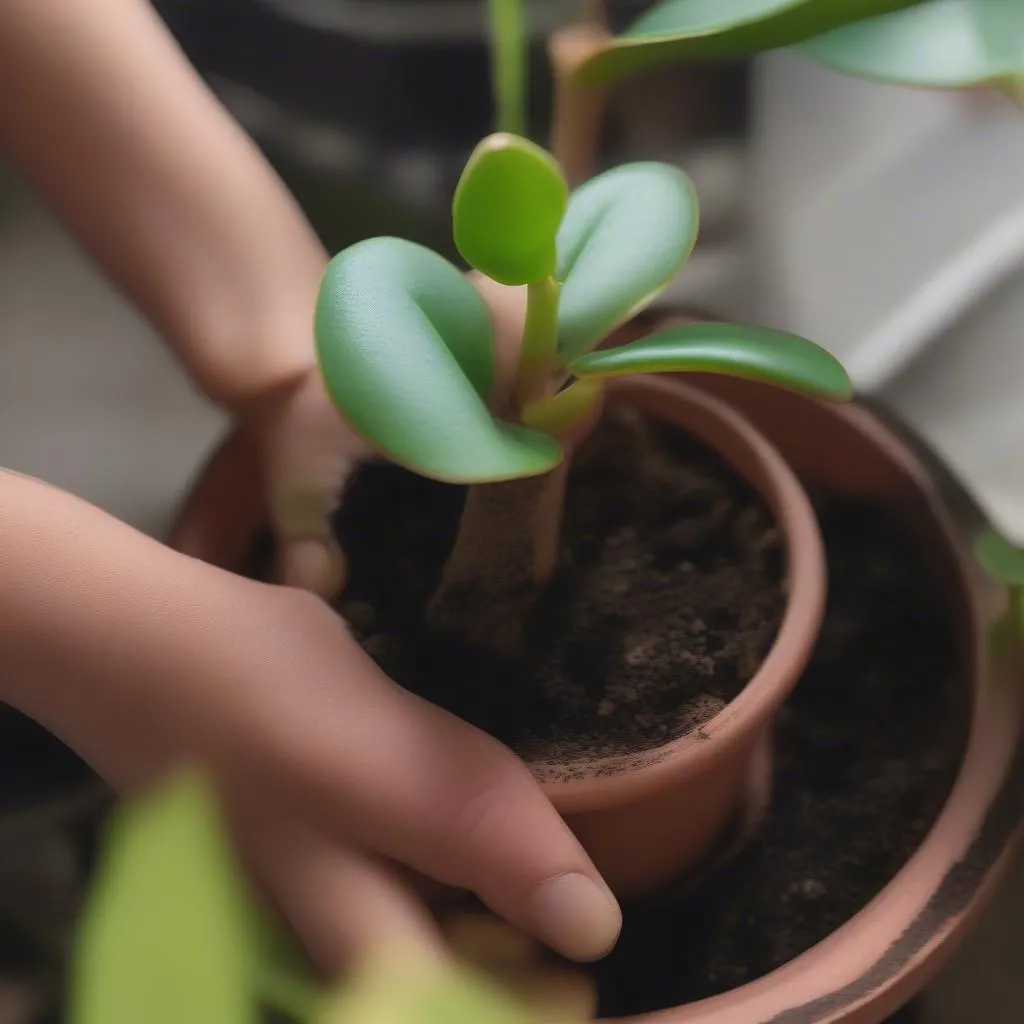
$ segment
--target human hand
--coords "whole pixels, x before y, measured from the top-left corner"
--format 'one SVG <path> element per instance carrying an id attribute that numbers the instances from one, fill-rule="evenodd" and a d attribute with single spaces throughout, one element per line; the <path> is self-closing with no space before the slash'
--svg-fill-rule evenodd
<path id="1" fill-rule="evenodd" d="M 256 582 L 171 550 L 79 500 L 36 481 L 0 472 L 0 622 L 0 697 L 60 736 L 121 793 L 144 789 L 183 761 L 207 770 L 222 797 L 242 854 L 316 959 L 330 971 L 366 947 L 418 938 L 425 946 L 437 942 L 431 919 L 390 872 L 396 864 L 446 885 L 475 892 L 500 915 L 575 959 L 596 958 L 610 946 L 619 928 L 618 909 L 591 862 L 522 762 L 489 736 L 399 687 L 380 671 L 324 600 L 301 590 Z"/>
<path id="2" fill-rule="evenodd" d="M 213 459 L 179 517 L 171 542 L 176 549 L 211 560 L 226 568 L 243 566 L 257 532 L 269 522 L 274 532 L 278 557 L 277 580 L 329 598 L 341 589 L 344 579 L 344 557 L 331 533 L 330 522 L 346 480 L 360 461 L 372 456 L 372 450 L 345 424 L 327 395 L 312 357 L 307 374 L 251 403 L 239 419 L 239 427 Z M 484 297 L 492 312 L 497 373 L 492 407 L 499 410 L 508 397 L 520 342 L 526 302 L 525 289 L 504 287 L 475 272 L 468 276 Z"/>

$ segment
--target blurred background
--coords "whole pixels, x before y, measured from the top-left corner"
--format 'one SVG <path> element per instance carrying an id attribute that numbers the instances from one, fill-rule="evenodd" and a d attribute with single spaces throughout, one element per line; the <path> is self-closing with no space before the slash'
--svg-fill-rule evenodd
<path id="1" fill-rule="evenodd" d="M 617 92 L 602 151 L 605 164 L 650 157 L 678 163 L 694 178 L 702 205 L 702 233 L 694 257 L 662 301 L 801 332 L 830 347 L 844 360 L 861 391 L 877 394 L 933 443 L 1005 531 L 1024 543 L 1024 343 L 1024 122 L 1000 97 L 916 92 L 841 78 L 784 52 L 747 62 L 692 66 L 640 78 Z M 465 157 L 492 123 L 482 0 L 157 0 L 157 8 L 216 93 L 267 153 L 332 251 L 369 234 L 398 233 L 451 253 L 448 202 Z M 51 216 L 0 163 L 0 464 L 47 479 L 159 536 L 198 462 L 223 426 L 220 415 L 198 400 L 146 324 L 112 291 Z M 1024 1017 L 1024 870 L 1020 870 L 975 938 L 925 1001 L 922 1012 L 928 1024 L 1017 1023 Z M 60 920 L 77 882 L 75 862 L 45 818 L 19 825 L 29 842 L 15 849 L 0 824 L 0 917 L 22 928 L 13 939 L 0 926 L 0 1024 L 24 1021 L 28 995 L 12 978 L 25 927 L 47 942 L 46 914 Z M 543 36 L 574 13 L 578 0 L 545 0 L 532 5 L 534 135 L 544 139 L 548 91 Z M 0 743 L 0 780 L 23 767 L 34 740 L 19 732 L 14 742 Z M 621 27 L 650 5 L 640 0 L 609 0 L 609 17 Z M 1 781 L 0 811 L 25 797 L 10 781 Z M 76 775 L 69 761 L 54 768 L 56 787 Z"/>

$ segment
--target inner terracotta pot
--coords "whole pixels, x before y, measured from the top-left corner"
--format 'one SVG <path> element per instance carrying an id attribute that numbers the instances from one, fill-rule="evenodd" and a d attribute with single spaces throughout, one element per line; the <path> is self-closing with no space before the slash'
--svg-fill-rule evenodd
<path id="1" fill-rule="evenodd" d="M 784 539 L 787 603 L 777 637 L 762 665 L 737 698 L 702 727 L 642 756 L 595 760 L 579 766 L 584 777 L 571 782 L 543 782 L 544 790 L 572 827 L 614 890 L 629 897 L 651 890 L 698 866 L 749 801 L 757 801 L 766 788 L 770 764 L 768 753 L 772 717 L 799 678 L 814 646 L 824 611 L 826 580 L 823 546 L 812 506 L 795 476 L 773 447 L 741 416 L 728 406 L 678 381 L 638 377 L 617 382 L 610 395 L 611 404 L 628 404 L 703 441 L 760 494 L 775 518 Z M 543 779 L 543 765 L 534 766 Z"/>
<path id="2" fill-rule="evenodd" d="M 824 610 L 826 575 L 822 542 L 812 507 L 797 478 L 769 442 L 742 416 L 717 399 L 677 381 L 654 378 L 633 378 L 617 382 L 610 392 L 610 406 L 630 406 L 689 435 L 715 452 L 733 473 L 756 491 L 775 521 L 782 540 L 785 606 L 777 634 L 761 665 L 736 698 L 700 727 L 667 743 L 637 753 L 532 764 L 546 793 L 579 837 L 612 888 L 622 897 L 648 892 L 699 866 L 734 824 L 766 797 L 770 772 L 771 719 L 800 676 L 814 646 Z M 181 514 L 171 542 L 194 555 L 227 567 L 240 568 L 249 552 L 226 541 L 244 534 L 247 526 L 258 526 L 258 484 L 255 462 L 236 438 L 216 452 Z"/>

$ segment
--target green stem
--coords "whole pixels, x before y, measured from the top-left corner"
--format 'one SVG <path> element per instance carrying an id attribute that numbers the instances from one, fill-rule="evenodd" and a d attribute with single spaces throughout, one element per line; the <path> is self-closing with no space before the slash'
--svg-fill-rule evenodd
<path id="1" fill-rule="evenodd" d="M 516 376 L 515 394 L 518 408 L 547 397 L 552 387 L 556 360 L 558 313 L 561 284 L 552 276 L 529 285 L 523 339 Z"/>
<path id="2" fill-rule="evenodd" d="M 521 0 L 489 0 L 489 15 L 493 90 L 496 109 L 496 131 L 526 135 L 526 64 L 527 36 Z"/>
<path id="3" fill-rule="evenodd" d="M 261 969 L 257 982 L 257 989 L 261 1002 L 268 1008 L 276 1010 L 294 1021 L 304 1024 L 313 1020 L 321 1004 L 321 995 L 313 985 L 293 973 L 283 971 L 274 966 L 264 965 Z"/>

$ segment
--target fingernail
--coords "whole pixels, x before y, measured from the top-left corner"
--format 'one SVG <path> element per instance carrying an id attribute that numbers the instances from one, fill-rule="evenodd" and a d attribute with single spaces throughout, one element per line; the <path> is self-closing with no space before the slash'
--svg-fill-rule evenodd
<path id="1" fill-rule="evenodd" d="M 582 874 L 573 873 L 560 876 L 545 883 L 535 892 L 530 901 L 530 916 L 538 936 L 566 957 L 579 962 L 587 962 L 599 959 L 611 951 L 617 941 L 622 923 L 621 912 L 614 898 L 608 890 Z"/>
<path id="2" fill-rule="evenodd" d="M 324 597 L 332 597 L 340 590 L 343 579 L 343 571 L 341 557 L 322 541 L 311 539 L 306 539 L 289 543 L 285 553 L 283 579 L 285 585 L 307 590 Z"/>

